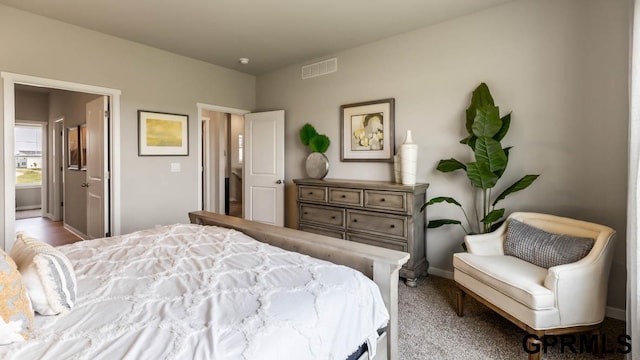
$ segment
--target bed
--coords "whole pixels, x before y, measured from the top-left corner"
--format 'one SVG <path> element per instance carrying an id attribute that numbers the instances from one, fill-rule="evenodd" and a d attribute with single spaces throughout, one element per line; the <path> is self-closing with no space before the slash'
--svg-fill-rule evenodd
<path id="1" fill-rule="evenodd" d="M 375 353 L 375 359 L 397 359 L 397 290 L 399 269 L 408 258 L 408 254 L 364 245 L 206 212 L 189 213 L 191 223 L 164 226 L 116 237 L 80 242 L 58 248 L 73 264 L 77 280 L 77 298 L 75 306 L 64 315 L 36 317 L 30 340 L 0 347 L 0 358 L 17 359 L 338 359 L 366 359 Z"/>

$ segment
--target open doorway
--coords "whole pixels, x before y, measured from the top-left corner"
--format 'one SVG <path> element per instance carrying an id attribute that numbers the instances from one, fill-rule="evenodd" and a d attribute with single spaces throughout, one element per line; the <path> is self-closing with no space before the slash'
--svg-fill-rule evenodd
<path id="1" fill-rule="evenodd" d="M 243 171 L 244 115 L 204 109 L 201 112 L 201 142 L 202 146 L 200 154 L 201 158 L 201 209 L 242 218 Z"/>
<path id="2" fill-rule="evenodd" d="M 65 206 L 66 191 L 62 185 L 68 183 L 73 176 L 63 173 L 76 164 L 67 164 L 69 157 L 64 155 L 68 148 L 68 129 L 76 127 L 80 139 L 83 129 L 82 123 L 87 121 L 89 112 L 85 105 L 92 99 L 102 99 L 106 107 L 99 112 L 105 117 L 100 135 L 102 151 L 99 156 L 105 167 L 101 173 L 105 176 L 104 188 L 105 198 L 100 224 L 105 224 L 100 237 L 120 233 L 119 188 L 119 138 L 111 135 L 119 129 L 119 90 L 105 88 L 10 73 L 2 72 L 4 95 L 4 152 L 8 155 L 3 168 L 4 176 L 4 236 L 1 244 L 6 251 L 11 249 L 17 228 L 16 224 L 15 161 L 15 140 L 14 135 L 15 119 L 32 119 L 33 107 L 25 106 L 19 99 L 18 93 L 20 88 L 33 88 L 37 92 L 57 93 L 58 99 L 53 102 L 59 105 L 46 106 L 45 117 L 49 130 L 44 138 L 47 156 L 44 157 L 42 167 L 44 188 L 50 191 L 43 197 L 42 208 L 47 220 L 64 220 L 67 225 L 68 215 L 64 213 L 64 209 L 76 209 L 76 206 Z M 83 171 L 84 163 L 80 162 L 74 169 L 78 187 L 87 182 L 88 171 Z M 73 230 L 74 226 L 64 226 L 64 231 Z M 78 150 L 81 154 L 84 149 L 80 143 Z M 61 94 L 67 94 L 68 98 L 61 100 Z M 76 120 L 80 124 L 71 124 Z M 70 111 L 60 111 L 64 108 Z"/>

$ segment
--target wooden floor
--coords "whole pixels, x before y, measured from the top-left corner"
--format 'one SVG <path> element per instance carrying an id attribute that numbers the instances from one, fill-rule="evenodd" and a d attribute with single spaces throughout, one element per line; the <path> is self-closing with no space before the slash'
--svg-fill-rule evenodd
<path id="1" fill-rule="evenodd" d="M 56 246 L 64 245 L 76 242 L 82 239 L 64 228 L 62 221 L 54 221 L 41 217 L 36 217 L 34 218 L 20 219 L 16 221 L 16 231 L 23 231 L 28 235 L 51 245 Z"/>

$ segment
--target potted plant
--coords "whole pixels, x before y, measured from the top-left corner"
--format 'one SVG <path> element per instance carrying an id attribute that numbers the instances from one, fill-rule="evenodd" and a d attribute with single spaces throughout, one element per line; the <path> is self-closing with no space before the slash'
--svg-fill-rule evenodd
<path id="1" fill-rule="evenodd" d="M 466 128 L 468 135 L 459 142 L 469 146 L 473 153 L 473 161 L 464 163 L 453 158 L 440 160 L 437 167 L 438 172 L 453 172 L 461 169 L 468 178 L 473 189 L 480 192 L 482 199 L 478 204 L 481 208 L 476 208 L 474 222 L 470 219 L 463 206 L 452 197 L 434 197 L 422 206 L 421 211 L 430 205 L 446 202 L 457 206 L 461 209 L 467 224 L 466 228 L 460 220 L 450 219 L 437 219 L 429 221 L 427 227 L 432 228 L 453 224 L 461 226 L 465 233 L 470 234 L 491 232 L 502 224 L 505 212 L 505 208 L 497 208 L 498 203 L 509 195 L 527 188 L 537 179 L 540 175 L 525 175 L 507 188 L 492 200 L 492 191 L 504 173 L 508 164 L 510 147 L 503 148 L 501 141 L 506 135 L 511 123 L 511 113 L 500 118 L 499 107 L 495 105 L 489 89 L 485 83 L 481 83 L 473 92 L 470 104 L 466 111 Z"/>
<path id="2" fill-rule="evenodd" d="M 325 177 L 329 169 L 329 163 L 327 158 L 324 154 L 327 150 L 330 144 L 330 140 L 325 134 L 318 134 L 314 127 L 311 124 L 307 123 L 301 129 L 299 134 L 302 144 L 308 147 L 311 153 L 307 158 L 305 164 L 307 175 L 312 178 L 321 179 Z"/>

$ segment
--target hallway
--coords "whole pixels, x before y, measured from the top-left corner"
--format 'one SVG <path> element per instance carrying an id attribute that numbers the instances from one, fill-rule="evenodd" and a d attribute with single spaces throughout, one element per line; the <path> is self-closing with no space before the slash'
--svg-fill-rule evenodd
<path id="1" fill-rule="evenodd" d="M 22 231 L 26 234 L 53 246 L 59 246 L 73 243 L 82 240 L 82 239 L 64 228 L 62 221 L 54 221 L 41 217 L 35 217 L 33 218 L 20 219 L 16 220 L 16 232 Z"/>

